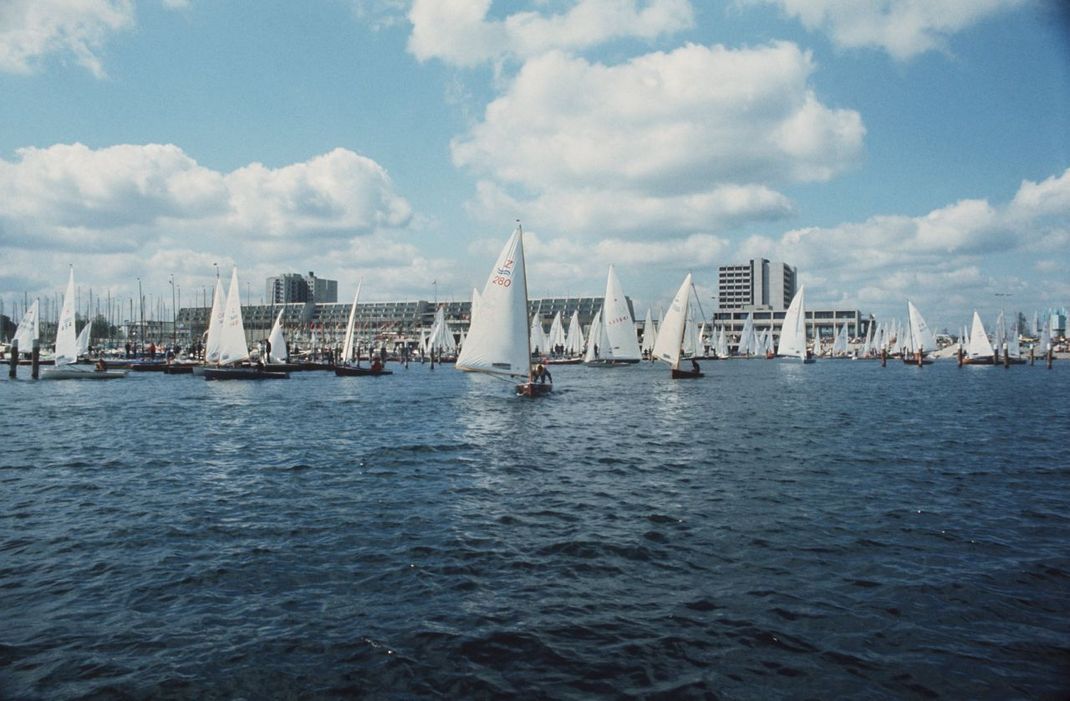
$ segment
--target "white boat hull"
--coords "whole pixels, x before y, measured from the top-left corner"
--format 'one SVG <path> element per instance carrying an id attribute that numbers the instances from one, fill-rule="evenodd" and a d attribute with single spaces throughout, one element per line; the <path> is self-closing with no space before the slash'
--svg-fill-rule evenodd
<path id="1" fill-rule="evenodd" d="M 76 379 L 97 380 L 118 379 L 127 376 L 127 371 L 122 369 L 98 370 L 93 366 L 63 365 L 43 370 L 40 379 Z"/>

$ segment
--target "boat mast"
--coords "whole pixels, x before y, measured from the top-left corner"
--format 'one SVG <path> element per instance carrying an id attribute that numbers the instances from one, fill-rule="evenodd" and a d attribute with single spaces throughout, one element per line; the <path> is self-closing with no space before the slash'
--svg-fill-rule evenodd
<path id="1" fill-rule="evenodd" d="M 530 322 L 527 326 L 527 371 L 525 374 L 525 381 L 531 382 L 531 343 Z M 523 286 L 525 317 L 526 317 L 528 306 L 528 289 L 526 275 L 526 261 L 523 271 Z M 521 257 L 524 255 L 523 248 L 523 235 L 522 226 L 519 219 L 517 219 L 518 245 Z"/>

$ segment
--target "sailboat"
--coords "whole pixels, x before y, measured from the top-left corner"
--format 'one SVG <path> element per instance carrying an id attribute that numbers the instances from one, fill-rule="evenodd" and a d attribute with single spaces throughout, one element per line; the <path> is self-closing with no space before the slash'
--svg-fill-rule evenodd
<path id="1" fill-rule="evenodd" d="M 609 265 L 606 290 L 600 317 L 600 327 L 597 335 L 592 324 L 591 338 L 598 338 L 602 341 L 596 344 L 596 351 L 594 359 L 584 361 L 588 366 L 609 367 L 625 364 L 634 364 L 639 362 L 641 355 L 634 322 L 619 280 L 615 272 L 614 265 Z"/>
<path id="2" fill-rule="evenodd" d="M 994 365 L 995 352 L 986 332 L 979 315 L 975 309 L 967 347 L 965 353 L 960 359 L 960 365 Z"/>
<path id="3" fill-rule="evenodd" d="M 798 357 L 805 363 L 811 363 L 815 361 L 813 355 L 807 351 L 804 296 L 805 284 L 799 289 L 789 306 L 783 321 L 777 355 L 784 357 Z"/>
<path id="4" fill-rule="evenodd" d="M 925 354 L 936 350 L 936 341 L 935 336 L 916 307 L 912 302 L 908 300 L 909 333 L 906 337 L 908 341 L 908 346 L 912 352 L 903 352 L 903 363 L 920 366 L 930 364 L 934 361 Z"/>
<path id="5" fill-rule="evenodd" d="M 522 228 L 519 223 L 506 243 L 491 271 L 482 293 L 477 312 L 473 314 L 467 340 L 457 359 L 455 368 L 465 371 L 482 373 L 507 379 L 522 379 L 516 388 L 517 394 L 534 398 L 552 392 L 552 383 L 544 384 L 534 382 L 531 373 L 531 350 L 529 330 L 527 287 Z"/>
<path id="6" fill-rule="evenodd" d="M 232 276 L 226 302 L 223 325 L 220 331 L 218 367 L 206 367 L 203 371 L 203 375 L 206 380 L 237 380 L 285 379 L 290 376 L 287 372 L 279 370 L 267 370 L 261 365 L 251 367 L 239 365 L 249 359 L 249 354 L 242 317 L 237 268 L 232 270 Z"/>
<path id="7" fill-rule="evenodd" d="M 39 300 L 35 299 L 31 306 L 26 310 L 17 328 L 12 340 L 13 345 L 17 343 L 19 352 L 22 353 L 32 353 L 33 342 L 39 339 Z"/>
<path id="8" fill-rule="evenodd" d="M 387 375 L 394 374 L 374 362 L 371 368 L 364 368 L 360 366 L 359 348 L 355 347 L 354 337 L 357 308 L 362 282 L 358 282 L 357 289 L 348 318 L 343 349 L 340 364 L 335 365 L 334 369 L 335 375 L 340 377 L 349 376 Z M 350 364 L 355 356 L 356 364 Z"/>
<path id="9" fill-rule="evenodd" d="M 655 357 L 670 364 L 672 379 L 688 379 L 699 378 L 703 376 L 694 360 L 692 360 L 694 370 L 681 370 L 679 367 L 685 341 L 685 333 L 688 325 L 689 305 L 692 283 L 692 274 L 688 273 L 673 300 L 663 319 L 653 350 Z"/>
<path id="10" fill-rule="evenodd" d="M 268 338 L 268 344 L 265 350 L 267 355 L 267 364 L 286 364 L 288 357 L 288 353 L 286 339 L 282 327 L 282 320 L 285 310 L 283 306 L 279 311 Z"/>
<path id="11" fill-rule="evenodd" d="M 104 368 L 102 363 L 96 367 L 76 364 L 78 356 L 78 343 L 75 331 L 75 292 L 73 266 L 71 268 L 69 278 L 58 323 L 53 367 L 45 370 L 41 375 L 42 379 L 114 379 L 126 377 L 126 370 L 109 370 Z"/>

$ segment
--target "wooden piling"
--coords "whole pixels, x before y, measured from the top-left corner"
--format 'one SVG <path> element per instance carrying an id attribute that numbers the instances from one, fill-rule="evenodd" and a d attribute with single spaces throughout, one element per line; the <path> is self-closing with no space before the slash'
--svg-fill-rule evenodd
<path id="1" fill-rule="evenodd" d="M 19 354 L 18 341 L 13 339 L 9 349 L 9 369 L 8 374 L 10 379 L 16 379 L 17 375 L 18 358 Z"/>
<path id="2" fill-rule="evenodd" d="M 39 340 L 35 339 L 32 346 L 31 361 L 31 377 L 35 380 L 39 378 L 39 368 L 40 346 Z"/>

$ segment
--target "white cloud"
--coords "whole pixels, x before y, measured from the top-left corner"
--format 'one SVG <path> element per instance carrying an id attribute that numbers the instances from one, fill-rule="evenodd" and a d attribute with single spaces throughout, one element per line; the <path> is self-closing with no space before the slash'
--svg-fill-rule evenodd
<path id="1" fill-rule="evenodd" d="M 821 105 L 807 83 L 815 67 L 810 55 L 793 44 L 783 43 L 738 50 L 689 44 L 670 53 L 653 52 L 612 67 L 555 52 L 527 61 L 504 93 L 487 107 L 483 120 L 451 144 L 454 163 L 488 178 L 480 187 L 471 211 L 499 220 L 503 211 L 533 211 L 570 233 L 660 231 L 669 235 L 722 227 L 750 220 L 784 217 L 792 212 L 791 202 L 770 184 L 826 180 L 852 166 L 860 158 L 865 130 L 858 112 Z"/>
<path id="2" fill-rule="evenodd" d="M 97 78 L 104 77 L 105 73 L 99 54 L 107 40 L 115 33 L 132 28 L 134 24 L 134 6 L 132 0 L 5 0 L 0 6 L 0 71 L 16 73 L 29 73 L 47 56 L 55 54 L 62 56 L 70 55 Z"/>
<path id="3" fill-rule="evenodd" d="M 492 0 L 414 0 L 408 17 L 413 27 L 408 50 L 421 61 L 436 59 L 459 66 L 472 66 L 506 56 L 525 58 L 555 49 L 580 50 L 620 38 L 633 37 L 648 39 L 691 27 L 694 21 L 689 0 L 579 0 L 565 13 L 548 15 L 533 11 L 517 12 L 500 21 L 487 19 Z"/>
<path id="4" fill-rule="evenodd" d="M 898 60 L 906 60 L 931 50 L 945 50 L 950 36 L 990 17 L 1024 4 L 1024 0 L 740 0 L 745 3 L 759 3 L 777 5 L 783 13 L 800 21 L 808 30 L 826 32 L 835 45 L 844 48 L 881 48 Z"/>
<path id="5" fill-rule="evenodd" d="M 1065 264 L 1054 266 L 1034 261 L 1035 278 L 1024 280 L 1002 273 L 1002 262 L 1014 256 L 1033 261 L 1033 252 L 1058 250 L 1064 259 L 1070 243 L 1070 170 L 1039 183 L 1024 181 L 1012 201 L 999 207 L 984 200 L 964 200 L 919 216 L 876 216 L 861 222 L 844 223 L 836 227 L 795 229 L 776 239 L 754 235 L 737 246 L 735 258 L 763 257 L 785 261 L 798 267 L 805 281 L 819 278 L 827 283 L 809 291 L 808 299 L 818 304 L 840 301 L 880 314 L 902 314 L 902 302 L 909 297 L 933 310 L 925 315 L 946 324 L 955 321 L 941 314 L 961 313 L 975 305 L 995 305 L 993 293 L 1010 291 L 1030 305 L 1063 303 L 1055 295 Z"/>
<path id="6" fill-rule="evenodd" d="M 90 261 L 91 276 L 105 280 L 104 272 L 118 263 L 146 271 L 147 260 L 162 263 L 170 273 L 205 273 L 207 263 L 238 261 L 271 269 L 308 259 L 312 248 L 327 261 L 356 252 L 371 264 L 395 264 L 404 257 L 418 258 L 414 249 L 393 242 L 392 237 L 410 226 L 413 217 L 409 202 L 400 196 L 384 169 L 367 157 L 341 148 L 280 169 L 254 164 L 225 173 L 201 166 L 178 147 L 167 144 L 129 144 L 94 150 L 75 142 L 42 149 L 19 149 L 13 162 L 0 160 L 0 216 L 0 250 L 6 263 L 21 254 L 35 259 L 35 268 L 61 280 L 57 266 L 73 260 Z"/>

